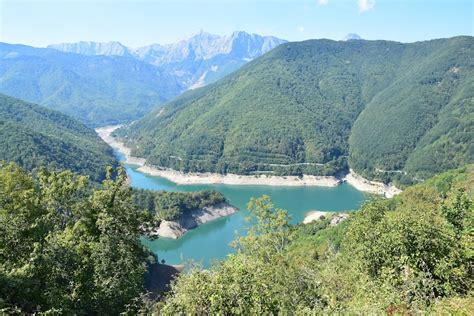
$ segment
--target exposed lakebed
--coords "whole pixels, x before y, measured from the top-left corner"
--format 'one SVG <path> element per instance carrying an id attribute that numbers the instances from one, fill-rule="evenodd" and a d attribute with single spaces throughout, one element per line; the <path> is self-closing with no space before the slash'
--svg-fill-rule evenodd
<path id="1" fill-rule="evenodd" d="M 302 221 L 307 213 L 312 210 L 325 211 L 337 211 L 352 210 L 358 208 L 367 195 L 344 183 L 336 187 L 303 186 L 297 187 L 250 185 L 225 185 L 221 184 L 197 185 L 178 185 L 166 179 L 145 174 L 138 171 L 136 166 L 124 164 L 131 179 L 131 186 L 138 188 L 185 192 L 212 189 L 223 193 L 232 205 L 238 207 L 240 211 L 232 215 L 218 219 L 200 226 L 187 232 L 184 236 L 177 240 L 162 238 L 152 241 L 143 239 L 143 243 L 155 252 L 160 260 L 164 259 L 167 264 L 179 264 L 187 260 L 191 260 L 202 263 L 203 267 L 208 267 L 213 261 L 221 259 L 234 250 L 228 245 L 238 234 L 243 235 L 250 224 L 244 219 L 250 215 L 246 210 L 246 206 L 251 197 L 258 197 L 265 194 L 270 196 L 277 207 L 287 209 L 291 215 L 293 223 L 298 223 Z M 122 161 L 123 155 L 117 154 Z"/>

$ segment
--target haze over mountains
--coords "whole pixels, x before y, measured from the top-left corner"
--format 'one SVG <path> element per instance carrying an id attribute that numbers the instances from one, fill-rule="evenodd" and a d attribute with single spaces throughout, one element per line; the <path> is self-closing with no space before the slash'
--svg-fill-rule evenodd
<path id="1" fill-rule="evenodd" d="M 164 102 L 171 99 L 186 90 L 204 85 L 217 80 L 285 41 L 272 37 L 264 37 L 243 32 L 235 32 L 231 35 L 222 37 L 202 32 L 187 40 L 168 45 L 160 45 L 156 44 L 137 49 L 130 49 L 117 42 L 103 43 L 82 42 L 74 44 L 62 44 L 50 46 L 55 48 L 36 48 L 28 46 L 0 43 L 0 92 L 61 111 L 77 118 L 91 126 L 98 126 L 128 122 L 137 119 Z"/>
<path id="2" fill-rule="evenodd" d="M 156 44 L 133 49 L 116 42 L 103 43 L 85 42 L 52 45 L 48 48 L 35 48 L 23 45 L 0 44 L 0 92 L 49 107 L 78 118 L 91 127 L 130 122 L 149 114 L 121 133 L 138 155 L 147 158 L 150 164 L 186 171 L 250 174 L 265 173 L 280 175 L 299 174 L 334 175 L 351 168 L 371 179 L 409 183 L 473 161 L 473 148 L 468 139 L 472 137 L 472 64 L 473 39 L 466 36 L 406 44 L 387 41 L 365 41 L 355 34 L 349 34 L 343 41 L 317 40 L 289 43 L 277 38 L 237 32 L 224 37 L 202 32 L 186 40 L 167 45 Z M 157 107 L 181 94 L 163 108 Z M 207 87 L 195 88 L 218 80 Z"/>
<path id="3" fill-rule="evenodd" d="M 190 60 L 209 59 L 221 54 L 231 55 L 235 57 L 250 59 L 255 58 L 267 52 L 277 46 L 288 41 L 271 36 L 262 36 L 255 34 L 250 34 L 241 31 L 237 31 L 228 36 L 220 36 L 201 31 L 201 32 L 185 40 L 170 44 L 153 44 L 137 48 L 131 48 L 125 46 L 119 42 L 113 41 L 107 43 L 91 42 L 85 42 L 52 44 L 47 47 L 62 51 L 87 55 L 128 56 L 133 56 L 138 59 L 143 60 L 158 66 L 163 64 L 183 61 L 185 59 Z"/>
<path id="4" fill-rule="evenodd" d="M 247 62 L 269 51 L 275 47 L 287 41 L 271 36 L 263 36 L 237 31 L 228 36 L 220 36 L 201 31 L 190 38 L 176 43 L 163 45 L 159 44 L 153 44 L 137 48 L 126 47 L 119 42 L 110 42 L 106 43 L 88 42 L 53 44 L 47 47 L 62 51 L 87 55 L 123 56 L 135 58 L 153 65 L 162 67 L 177 77 L 186 88 L 202 86 L 214 81 L 235 70 Z"/>

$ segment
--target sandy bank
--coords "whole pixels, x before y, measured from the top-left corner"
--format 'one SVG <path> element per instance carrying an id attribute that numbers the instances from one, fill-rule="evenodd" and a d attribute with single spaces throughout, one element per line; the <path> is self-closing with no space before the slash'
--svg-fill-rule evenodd
<path id="1" fill-rule="evenodd" d="M 303 224 L 307 224 L 312 222 L 318 220 L 325 218 L 331 215 L 332 214 L 331 212 L 313 211 L 309 211 L 306 215 L 303 221 Z"/>
<path id="2" fill-rule="evenodd" d="M 330 222 L 329 225 L 332 226 L 336 226 L 338 225 L 349 218 L 349 214 L 347 213 L 339 213 L 327 212 L 315 211 L 311 211 L 306 214 L 306 215 L 302 223 L 304 224 L 308 224 L 314 221 L 324 220 L 322 219 L 330 218 Z"/>
<path id="3" fill-rule="evenodd" d="M 388 198 L 390 198 L 402 192 L 403 191 L 392 185 L 387 185 L 381 182 L 377 182 L 368 180 L 357 174 L 350 168 L 350 172 L 342 179 L 354 187 L 358 190 L 370 193 L 383 195 Z"/>
<path id="4" fill-rule="evenodd" d="M 258 185 L 281 186 L 321 186 L 334 187 L 340 184 L 340 180 L 334 177 L 328 177 L 305 175 L 301 178 L 296 176 L 270 176 L 262 175 L 254 176 L 231 174 L 221 175 L 223 174 L 209 173 L 183 173 L 178 171 L 166 169 L 160 169 L 145 165 L 137 169 L 140 171 L 155 176 L 166 178 L 180 185 L 193 184 L 215 184 L 238 185 Z"/>
<path id="5" fill-rule="evenodd" d="M 111 133 L 122 125 L 116 126 L 109 126 L 96 129 L 97 134 L 107 143 L 125 156 L 125 163 L 141 166 L 137 170 L 150 175 L 162 177 L 167 179 L 180 185 L 193 184 L 216 184 L 239 185 L 258 185 L 281 186 L 317 186 L 334 187 L 345 181 L 360 191 L 383 195 L 389 198 L 401 192 L 398 188 L 378 182 L 370 181 L 351 171 L 345 177 L 341 178 L 330 176 L 322 176 L 304 175 L 303 177 L 291 176 L 270 176 L 264 175 L 254 176 L 230 174 L 225 175 L 213 173 L 184 173 L 174 170 L 146 165 L 146 159 L 131 156 L 131 150 L 118 140 L 112 137 Z"/>
<path id="6" fill-rule="evenodd" d="M 146 161 L 144 158 L 140 158 L 131 156 L 131 149 L 127 147 L 121 142 L 112 136 L 112 132 L 124 125 L 116 125 L 112 126 L 108 126 L 94 129 L 99 137 L 103 140 L 110 146 L 118 151 L 125 156 L 125 161 L 126 163 L 140 166 L 144 166 Z"/>
<path id="7" fill-rule="evenodd" d="M 184 235 L 189 230 L 213 220 L 233 214 L 239 210 L 235 207 L 226 203 L 221 203 L 214 206 L 193 210 L 182 215 L 180 219 L 176 221 L 162 221 L 157 229 L 150 232 L 150 236 L 156 235 L 167 238 L 177 239 Z"/>

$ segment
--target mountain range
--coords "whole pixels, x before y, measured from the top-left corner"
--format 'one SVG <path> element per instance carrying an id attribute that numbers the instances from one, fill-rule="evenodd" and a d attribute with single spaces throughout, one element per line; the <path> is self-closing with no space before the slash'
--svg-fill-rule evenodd
<path id="1" fill-rule="evenodd" d="M 35 48 L 22 45 L 0 44 L 0 92 L 27 101 L 43 105 L 72 116 L 91 126 L 97 126 L 121 123 L 136 119 L 147 113 L 155 107 L 179 94 L 185 87 L 181 86 L 172 76 L 154 66 L 132 58 L 117 56 L 90 56 L 60 52 L 56 50 L 44 48 Z"/>
<path id="2" fill-rule="evenodd" d="M 150 64 L 163 68 L 170 74 L 174 75 L 185 88 L 195 88 L 215 81 L 240 67 L 247 62 L 266 53 L 275 47 L 287 41 L 271 36 L 261 36 L 240 31 L 234 32 L 228 36 L 220 36 L 200 31 L 201 32 L 185 40 L 170 44 L 153 44 L 137 48 L 126 47 L 119 42 L 98 43 L 94 42 L 84 42 L 53 44 L 48 47 L 59 51 L 93 56 L 96 55 L 132 57 Z"/>
<path id="3" fill-rule="evenodd" d="M 406 44 L 387 41 L 350 40 L 346 41 L 316 40 L 283 44 L 216 83 L 184 94 L 128 127 L 118 132 L 134 150 L 136 156 L 145 157 L 150 164 L 184 171 L 248 174 L 265 173 L 282 175 L 299 174 L 334 175 L 352 168 L 369 178 L 395 182 L 404 185 L 427 178 L 436 173 L 474 162 L 474 97 L 474 38 L 466 36 Z"/>
<path id="4" fill-rule="evenodd" d="M 219 36 L 201 32 L 187 40 L 168 45 L 152 45 L 136 49 L 128 48 L 118 42 L 102 43 L 86 42 L 52 45 L 48 48 L 36 48 L 28 46 L 0 43 L 0 92 L 9 95 L 52 108 L 73 116 L 90 126 L 98 126 L 128 122 L 139 118 L 164 102 L 169 100 L 186 90 L 202 86 L 219 79 L 285 41 L 272 37 L 264 37 L 243 32 L 235 32 L 229 36 Z"/>

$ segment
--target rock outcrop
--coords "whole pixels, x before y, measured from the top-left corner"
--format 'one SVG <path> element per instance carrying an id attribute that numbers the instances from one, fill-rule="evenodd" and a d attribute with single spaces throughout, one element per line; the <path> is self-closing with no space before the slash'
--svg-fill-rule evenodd
<path id="1" fill-rule="evenodd" d="M 233 214 L 239 210 L 237 208 L 227 203 L 219 203 L 219 204 L 201 209 L 197 209 L 183 214 L 179 220 L 171 221 L 163 220 L 158 228 L 152 231 L 149 235 L 156 235 L 167 238 L 177 239 L 184 235 L 189 230 L 213 220 Z"/>

